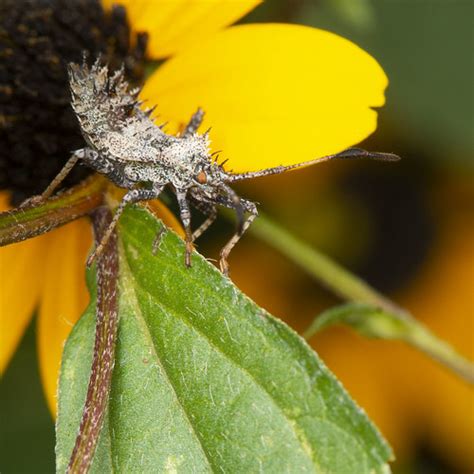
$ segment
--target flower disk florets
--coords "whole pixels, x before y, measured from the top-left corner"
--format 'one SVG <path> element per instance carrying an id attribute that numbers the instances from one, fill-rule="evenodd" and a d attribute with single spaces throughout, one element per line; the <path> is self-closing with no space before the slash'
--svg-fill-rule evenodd
<path id="1" fill-rule="evenodd" d="M 117 6 L 108 11 L 104 10 L 99 0 L 0 0 L 0 189 L 9 189 L 14 205 L 34 194 L 42 192 L 62 167 L 72 151 L 85 145 L 77 121 L 71 108 L 66 65 L 72 61 L 80 61 L 84 52 L 94 58 L 100 55 L 115 69 L 124 63 L 128 80 L 136 86 L 142 82 L 144 75 L 144 59 L 147 40 L 146 34 L 131 35 L 126 13 L 124 8 Z M 85 167 L 76 167 L 64 183 L 68 187 L 82 179 L 91 171 Z"/>

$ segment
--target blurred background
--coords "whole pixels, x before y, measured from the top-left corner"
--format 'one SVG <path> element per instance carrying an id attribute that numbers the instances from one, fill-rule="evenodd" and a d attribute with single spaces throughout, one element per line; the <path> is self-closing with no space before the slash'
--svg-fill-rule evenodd
<path id="1" fill-rule="evenodd" d="M 263 211 L 318 249 L 325 252 L 410 311 L 465 356 L 474 360 L 474 91 L 473 31 L 474 3 L 470 0 L 269 0 L 245 18 L 244 22 L 280 21 L 306 24 L 332 31 L 357 43 L 380 62 L 390 79 L 386 106 L 380 111 L 378 131 L 362 145 L 365 149 L 393 152 L 403 157 L 401 163 L 354 162 L 330 163 L 240 185 L 240 194 L 260 202 Z M 390 441 L 398 458 L 392 469 L 399 474 L 430 474 L 469 473 L 474 471 L 474 389 L 412 349 L 395 342 L 365 340 L 348 329 L 333 328 L 315 337 L 310 343 Z M 1 420 L 10 435 L 1 442 L 4 473 L 54 471 L 54 427 L 42 394 L 36 363 L 33 323 L 6 373 L 2 385 Z M 295 265 L 249 234 L 236 248 L 230 258 L 232 276 L 237 285 L 255 301 L 299 331 L 303 331 L 319 312 L 339 302 Z M 200 241 L 200 251 L 214 257 L 231 230 L 223 219 Z"/>

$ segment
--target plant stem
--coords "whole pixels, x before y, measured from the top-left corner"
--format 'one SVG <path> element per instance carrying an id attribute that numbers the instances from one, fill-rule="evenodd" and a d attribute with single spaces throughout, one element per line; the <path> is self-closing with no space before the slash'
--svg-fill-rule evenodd
<path id="1" fill-rule="evenodd" d="M 0 214 L 0 246 L 22 241 L 40 235 L 89 213 L 102 203 L 105 182 L 102 178 L 94 176 L 60 194 L 40 203 L 14 209 Z"/>
<path id="2" fill-rule="evenodd" d="M 93 358 L 87 394 L 79 430 L 66 473 L 83 474 L 88 472 L 93 459 L 103 424 L 104 418 L 108 403 L 115 357 L 116 338 L 118 325 L 118 275 L 119 267 L 117 242 L 117 235 L 114 230 L 102 254 L 98 257 L 97 268 L 97 287 L 96 328 Z M 96 245 L 98 244 L 112 219 L 112 215 L 109 209 L 103 207 L 96 210 L 93 215 Z"/>
<path id="3" fill-rule="evenodd" d="M 407 313 L 367 284 L 363 280 L 352 274 L 330 258 L 299 239 L 261 213 L 250 228 L 250 232 L 256 235 L 290 259 L 319 281 L 330 290 L 344 299 L 371 304 L 395 312 L 401 317 L 405 317 Z"/>
<path id="4" fill-rule="evenodd" d="M 303 335 L 308 340 L 317 333 L 333 325 L 342 324 L 348 325 L 365 337 L 390 340 L 400 340 L 429 355 L 438 362 L 451 369 L 470 383 L 474 383 L 474 365 L 455 351 L 452 346 L 432 333 L 421 323 L 412 317 L 402 319 L 395 314 L 375 306 L 357 303 L 350 303 L 330 308 L 317 316 Z"/>
<path id="5" fill-rule="evenodd" d="M 404 329 L 403 335 L 400 339 L 422 351 L 440 363 L 451 369 L 470 383 L 474 383 L 474 373 L 473 364 L 458 354 L 450 345 L 438 338 L 408 312 L 398 306 L 371 287 L 365 282 L 345 269 L 330 258 L 316 250 L 261 214 L 250 228 L 251 232 L 272 246 L 297 264 L 333 292 L 346 300 L 370 305 L 373 311 L 380 312 L 400 324 Z M 305 334 L 311 336 L 320 326 L 317 319 Z M 332 310 L 328 310 L 328 314 L 333 318 Z M 366 317 L 367 312 L 361 316 Z M 336 313 L 340 310 L 335 308 Z"/>
<path id="6" fill-rule="evenodd" d="M 410 334 L 406 337 L 405 342 L 426 353 L 439 363 L 444 365 L 448 368 L 455 372 L 471 384 L 474 384 L 474 364 L 462 356 L 447 342 L 442 340 L 432 333 L 424 326 L 419 322 L 413 329 Z"/>

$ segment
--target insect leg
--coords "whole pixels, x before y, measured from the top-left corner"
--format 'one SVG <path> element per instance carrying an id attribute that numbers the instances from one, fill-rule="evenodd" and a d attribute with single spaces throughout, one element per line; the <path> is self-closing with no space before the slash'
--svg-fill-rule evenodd
<path id="1" fill-rule="evenodd" d="M 207 216 L 206 220 L 193 232 L 192 237 L 193 242 L 198 238 L 210 227 L 217 217 L 217 211 L 216 206 L 205 203 L 201 201 L 193 200 L 192 203 L 193 206 L 205 215 Z"/>
<path id="2" fill-rule="evenodd" d="M 166 230 L 165 226 L 163 225 L 157 233 L 152 244 L 152 254 L 155 255 L 157 254 L 161 241 L 162 238 Z"/>
<path id="3" fill-rule="evenodd" d="M 228 276 L 229 272 L 229 267 L 227 259 L 231 251 L 236 244 L 257 216 L 258 212 L 255 206 L 249 206 L 253 203 L 246 202 L 248 205 L 250 214 L 247 218 L 243 223 L 241 230 L 235 233 L 228 242 L 222 249 L 220 253 L 220 257 L 219 264 L 221 270 L 224 275 Z"/>
<path id="4" fill-rule="evenodd" d="M 19 207 L 28 207 L 42 202 L 51 196 L 55 190 L 65 178 L 80 158 L 83 158 L 85 153 L 86 149 L 75 150 L 71 156 L 58 174 L 48 186 L 42 194 L 38 196 L 33 196 L 25 200 Z"/>
<path id="5" fill-rule="evenodd" d="M 176 190 L 176 194 L 178 203 L 180 210 L 180 216 L 185 232 L 186 251 L 185 256 L 185 265 L 190 268 L 191 265 L 191 255 L 193 248 L 192 241 L 193 241 L 191 229 L 191 215 L 187 198 L 185 190 Z"/>
<path id="6" fill-rule="evenodd" d="M 226 193 L 227 197 L 231 201 L 226 205 L 235 210 L 237 219 L 237 232 L 240 236 L 243 232 L 244 214 L 245 210 L 243 205 L 243 201 L 232 188 L 225 184 L 223 184 L 219 187 Z M 253 209 L 257 212 L 254 204 L 246 201 L 250 207 L 249 212 L 253 213 Z"/>
<path id="7" fill-rule="evenodd" d="M 141 188 L 132 190 L 126 193 L 116 210 L 114 215 L 100 242 L 87 260 L 87 266 L 90 266 L 97 257 L 101 255 L 117 223 L 127 204 L 134 203 L 141 201 L 154 199 L 158 198 L 163 188 L 162 186 L 156 186 L 151 189 L 145 189 Z"/>
<path id="8" fill-rule="evenodd" d="M 79 159 L 85 159 L 86 155 L 95 154 L 97 153 L 92 150 L 87 148 L 75 150 L 69 159 L 58 174 L 49 185 L 46 189 L 41 195 L 41 200 L 44 200 L 51 196 L 55 190 L 67 176 Z"/>
<path id="9" fill-rule="evenodd" d="M 182 137 L 186 137 L 191 135 L 197 131 L 203 120 L 204 115 L 204 111 L 200 108 L 197 109 L 197 110 L 192 116 L 181 135 Z"/>

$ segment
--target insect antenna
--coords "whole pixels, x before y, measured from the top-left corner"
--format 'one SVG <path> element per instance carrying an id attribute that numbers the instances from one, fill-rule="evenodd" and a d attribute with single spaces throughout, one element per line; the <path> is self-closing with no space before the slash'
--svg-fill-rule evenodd
<path id="1" fill-rule="evenodd" d="M 393 153 L 371 152 L 358 148 L 350 148 L 339 153 L 325 156 L 297 164 L 285 166 L 279 166 L 252 172 L 230 174 L 228 181 L 232 182 L 242 180 L 282 173 L 286 171 L 315 164 L 329 161 L 335 159 L 357 159 L 364 158 L 382 161 L 397 161 L 401 158 Z"/>

